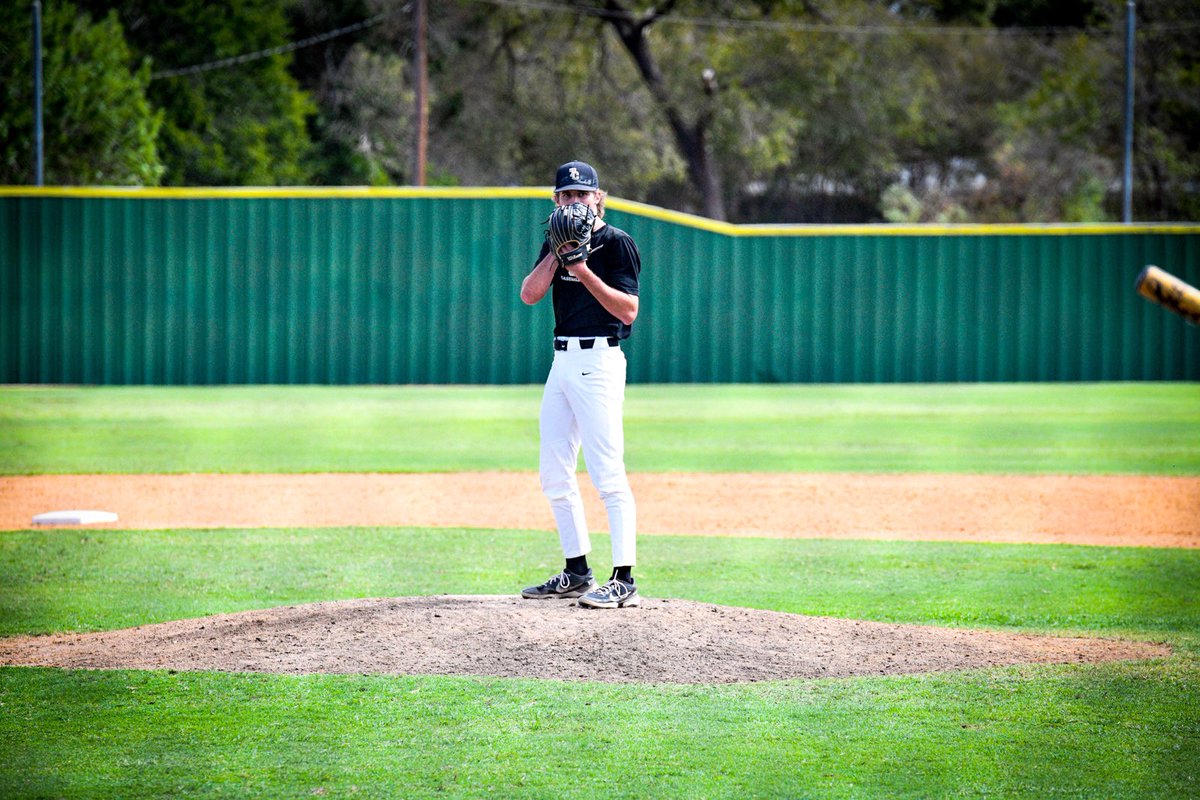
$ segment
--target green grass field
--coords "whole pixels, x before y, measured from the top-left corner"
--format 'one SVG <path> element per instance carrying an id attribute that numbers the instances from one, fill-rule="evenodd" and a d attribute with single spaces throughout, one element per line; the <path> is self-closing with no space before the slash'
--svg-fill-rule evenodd
<path id="1" fill-rule="evenodd" d="M 1098 665 L 1023 667 L 904 677 L 783 681 L 721 686 L 617 685 L 490 678 L 265 675 L 0 668 L 0 797 L 595 797 L 1199 797 L 1200 786 L 1200 551 L 1140 548 L 646 536 L 640 542 L 639 584 L 651 595 L 834 617 L 1163 641 L 1176 649 L 1166 660 Z M 1194 384 L 1120 385 L 628 387 L 627 423 L 630 469 L 1200 475 L 1200 387 Z M 0 474 L 86 472 L 532 470 L 536 463 L 537 387 L 257 387 L 177 389 L 0 387 Z M 193 616 L 322 600 L 445 593 L 502 594 L 560 565 L 556 536 L 543 531 L 344 528 L 340 529 L 175 531 L 34 530 L 0 532 L 0 635 L 111 629 Z"/>
<path id="2" fill-rule="evenodd" d="M 627 464 L 631 471 L 781 471 L 930 472 L 1200 475 L 1200 384 L 1011 384 L 846 386 L 629 386 L 626 405 Z M 0 390 L 0 474 L 186 472 L 408 472 L 537 469 L 537 415 L 542 387 L 269 387 L 189 388 L 8 388 Z"/>

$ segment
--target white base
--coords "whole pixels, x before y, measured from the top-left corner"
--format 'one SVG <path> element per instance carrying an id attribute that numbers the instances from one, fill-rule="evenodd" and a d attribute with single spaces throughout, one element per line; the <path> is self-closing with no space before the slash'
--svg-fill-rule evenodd
<path id="1" fill-rule="evenodd" d="M 85 524 L 105 522 L 115 522 L 118 518 L 117 514 L 110 512 L 94 510 L 68 510 L 42 513 L 34 516 L 32 522 L 36 525 L 58 525 Z"/>

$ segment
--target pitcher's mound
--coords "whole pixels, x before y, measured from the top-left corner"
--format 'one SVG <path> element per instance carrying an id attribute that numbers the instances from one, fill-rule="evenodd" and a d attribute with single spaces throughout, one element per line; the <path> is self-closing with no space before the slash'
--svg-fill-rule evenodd
<path id="1" fill-rule="evenodd" d="M 639 609 L 589 610 L 565 600 L 524 600 L 508 596 L 433 596 L 327 602 L 169 622 L 116 631 L 0 639 L 0 664 L 81 668 L 202 670 L 289 673 L 349 673 L 466 675 L 612 682 L 711 683 L 932 672 L 1029 663 L 1084 663 L 1166 657 L 1169 646 L 1139 642 L 1041 636 L 847 620 L 713 605 L 678 599 L 647 599 Z"/>

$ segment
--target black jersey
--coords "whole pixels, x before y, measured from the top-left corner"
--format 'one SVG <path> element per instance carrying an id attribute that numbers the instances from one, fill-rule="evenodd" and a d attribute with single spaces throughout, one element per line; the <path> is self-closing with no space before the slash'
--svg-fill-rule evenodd
<path id="1" fill-rule="evenodd" d="M 552 285 L 552 297 L 556 323 L 554 330 L 555 336 L 583 336 L 628 338 L 632 327 L 623 323 L 607 311 L 579 280 L 560 265 L 556 270 Z M 592 233 L 587 265 L 606 285 L 636 297 L 639 293 L 640 254 L 634 241 L 627 233 L 609 224 Z M 549 251 L 549 243 L 544 243 L 537 260 L 541 261 Z"/>

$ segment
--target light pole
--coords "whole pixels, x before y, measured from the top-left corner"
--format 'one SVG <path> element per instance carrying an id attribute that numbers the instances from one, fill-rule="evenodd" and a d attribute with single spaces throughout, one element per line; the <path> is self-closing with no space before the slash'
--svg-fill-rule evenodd
<path id="1" fill-rule="evenodd" d="M 1136 19 L 1135 0 L 1127 0 L 1126 38 L 1125 55 L 1125 106 L 1124 129 L 1124 165 L 1122 186 L 1123 190 L 1123 220 L 1126 224 L 1132 221 L 1132 191 L 1133 177 L 1132 173 L 1134 114 L 1134 68 Z"/>
<path id="2" fill-rule="evenodd" d="M 415 130 L 414 165 L 412 183 L 417 186 L 424 186 L 426 182 L 426 170 L 428 127 L 428 87 L 427 64 L 427 9 L 426 0 L 416 0 L 414 7 L 415 52 L 414 56 L 415 90 Z"/>
<path id="3" fill-rule="evenodd" d="M 42 93 L 41 15 L 41 7 L 40 0 L 33 0 L 32 5 L 33 37 L 34 91 L 34 142 L 35 156 L 34 185 L 43 186 L 44 163 L 43 152 Z"/>

